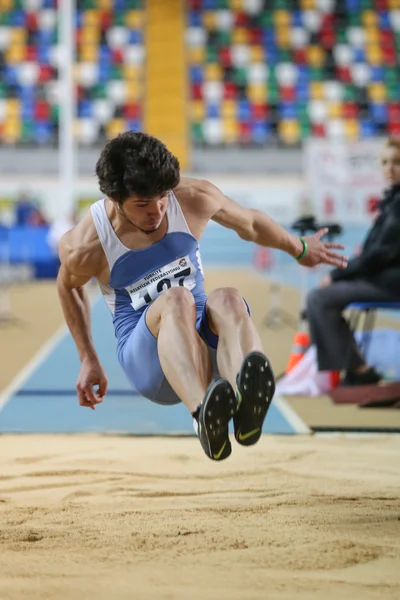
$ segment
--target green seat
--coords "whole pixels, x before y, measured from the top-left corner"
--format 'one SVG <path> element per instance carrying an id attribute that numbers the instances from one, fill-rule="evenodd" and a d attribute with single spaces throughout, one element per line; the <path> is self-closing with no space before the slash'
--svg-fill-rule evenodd
<path id="1" fill-rule="evenodd" d="M 349 26 L 354 27 L 358 27 L 362 25 L 361 20 L 361 15 L 358 11 L 357 13 L 350 13 L 349 16 Z"/>
<path id="2" fill-rule="evenodd" d="M 217 49 L 213 46 L 208 46 L 206 49 L 206 54 L 205 61 L 208 63 L 217 63 L 219 62 Z"/>
<path id="3" fill-rule="evenodd" d="M 0 81 L 0 98 L 6 98 L 10 95 L 8 93 L 6 84 Z"/>
<path id="4" fill-rule="evenodd" d="M 59 122 L 59 105 L 55 104 L 51 107 L 50 117 L 53 124 L 55 124 Z"/>
<path id="5" fill-rule="evenodd" d="M 273 27 L 273 16 L 271 11 L 263 11 L 259 16 L 259 24 L 266 29 L 269 29 Z"/>
<path id="6" fill-rule="evenodd" d="M 311 82 L 312 81 L 324 81 L 325 79 L 325 73 L 323 68 L 319 67 L 310 67 L 309 72 Z"/>
<path id="7" fill-rule="evenodd" d="M 96 0 L 83 0 L 82 3 L 82 10 L 86 10 L 95 9 L 97 8 L 97 4 Z"/>
<path id="8" fill-rule="evenodd" d="M 236 67 L 234 71 L 234 81 L 237 85 L 241 86 L 246 85 L 247 81 L 247 73 L 245 68 L 243 67 Z"/>
<path id="9" fill-rule="evenodd" d="M 21 139 L 19 140 L 23 143 L 29 143 L 33 141 L 34 139 L 34 122 L 29 120 L 22 122 Z"/>
<path id="10" fill-rule="evenodd" d="M 106 89 L 104 84 L 97 84 L 94 88 L 93 93 L 93 97 L 96 99 L 106 99 L 107 97 Z"/>
<path id="11" fill-rule="evenodd" d="M 215 36 L 216 44 L 220 47 L 230 46 L 231 44 L 231 35 L 229 31 L 223 30 L 221 30 L 216 32 Z"/>
<path id="12" fill-rule="evenodd" d="M 192 140 L 194 144 L 199 143 L 203 143 L 204 141 L 203 131 L 202 129 L 202 125 L 203 124 L 194 122 L 191 127 L 192 139 Z"/>
<path id="13" fill-rule="evenodd" d="M 128 9 L 132 10 L 133 9 L 139 9 L 143 7 L 143 3 L 142 0 L 126 0 L 126 4 Z"/>
<path id="14" fill-rule="evenodd" d="M 123 69 L 121 65 L 114 65 L 112 66 L 111 75 L 111 79 L 115 80 L 119 80 L 123 79 Z"/>
<path id="15" fill-rule="evenodd" d="M 301 120 L 300 123 L 300 129 L 301 139 L 303 140 L 311 136 L 311 126 L 309 120 L 305 121 Z"/>
<path id="16" fill-rule="evenodd" d="M 344 93 L 344 100 L 347 101 L 356 101 L 357 95 L 354 85 L 349 84 L 345 86 Z"/>
<path id="17" fill-rule="evenodd" d="M 125 13 L 123 12 L 115 12 L 114 15 L 113 22 L 115 26 L 119 26 L 124 27 L 125 25 Z"/>

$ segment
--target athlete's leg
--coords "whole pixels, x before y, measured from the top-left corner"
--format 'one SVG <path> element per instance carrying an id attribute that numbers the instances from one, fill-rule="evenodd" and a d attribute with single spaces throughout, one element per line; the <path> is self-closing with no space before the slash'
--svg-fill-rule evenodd
<path id="1" fill-rule="evenodd" d="M 157 338 L 159 359 L 163 371 L 169 383 L 179 397 L 193 414 L 202 401 L 212 377 L 212 365 L 208 348 L 195 329 L 196 317 L 196 312 L 194 299 L 190 291 L 183 287 L 176 287 L 168 290 L 157 298 L 148 309 L 146 315 L 146 324 L 153 336 Z"/>
<path id="2" fill-rule="evenodd" d="M 212 331 L 218 335 L 217 357 L 218 369 L 221 376 L 229 381 L 236 388 L 236 378 L 245 356 L 252 351 L 263 351 L 261 339 L 249 314 L 245 303 L 237 288 L 226 287 L 214 290 L 207 299 L 207 314 Z"/>
<path id="3" fill-rule="evenodd" d="M 261 340 L 239 292 L 233 288 L 221 288 L 214 291 L 210 296 L 207 302 L 207 314 L 211 328 L 219 337 L 217 349 L 217 359 L 219 371 L 237 390 L 238 403 L 234 423 L 235 436 L 238 442 L 243 445 L 252 445 L 258 441 L 262 432 L 262 427 L 275 391 L 274 375 L 269 361 L 263 352 Z"/>

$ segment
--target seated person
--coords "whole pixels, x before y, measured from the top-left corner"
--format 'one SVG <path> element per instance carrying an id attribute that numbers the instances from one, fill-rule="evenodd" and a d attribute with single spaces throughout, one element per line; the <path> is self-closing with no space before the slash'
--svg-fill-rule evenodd
<path id="1" fill-rule="evenodd" d="M 381 374 L 367 364 L 360 352 L 347 322 L 340 313 L 352 302 L 394 302 L 400 300 L 400 139 L 389 138 L 385 144 L 382 153 L 382 166 L 383 174 L 390 187 L 386 190 L 380 205 L 380 213 L 369 232 L 358 256 L 350 260 L 346 270 L 334 269 L 321 283 L 321 287 L 309 293 L 307 301 L 307 311 L 311 340 L 316 345 L 319 370 L 345 371 L 343 385 L 377 384 L 382 378 Z"/>

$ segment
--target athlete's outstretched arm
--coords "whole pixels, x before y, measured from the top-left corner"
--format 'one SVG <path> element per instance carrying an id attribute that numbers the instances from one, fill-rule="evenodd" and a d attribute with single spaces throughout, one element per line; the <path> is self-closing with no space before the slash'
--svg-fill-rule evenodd
<path id="1" fill-rule="evenodd" d="M 67 239 L 62 239 L 60 245 L 60 252 L 61 266 L 57 280 L 57 287 L 60 300 L 66 322 L 75 342 L 82 365 L 76 385 L 80 405 L 89 407 L 93 409 L 97 403 L 101 402 L 107 390 L 107 377 L 99 361 L 93 342 L 91 334 L 91 325 L 89 301 L 83 286 L 92 276 L 82 271 L 79 267 L 79 261 L 69 249 Z M 97 393 L 93 391 L 93 386 L 98 386 Z"/>
<path id="2" fill-rule="evenodd" d="M 294 257 L 300 256 L 304 248 L 300 238 L 292 234 L 262 211 L 246 208 L 226 196 L 210 182 L 202 182 L 202 194 L 207 194 L 214 204 L 212 219 L 225 227 L 235 230 L 241 238 L 259 245 L 279 249 L 286 252 Z M 327 233 L 329 229 L 325 228 L 312 235 L 304 237 L 308 246 L 308 250 L 304 258 L 298 262 L 303 265 L 311 267 L 322 263 L 334 265 L 344 269 L 347 265 L 347 257 L 337 253 L 333 249 L 344 249 L 342 245 L 334 243 L 324 243 L 320 238 Z"/>

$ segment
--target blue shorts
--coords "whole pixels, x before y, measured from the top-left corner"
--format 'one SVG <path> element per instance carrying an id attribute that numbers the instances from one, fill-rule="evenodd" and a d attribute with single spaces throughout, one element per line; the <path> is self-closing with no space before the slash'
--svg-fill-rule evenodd
<path id="1" fill-rule="evenodd" d="M 162 370 L 159 359 L 157 345 L 157 340 L 149 330 L 146 323 L 146 309 L 125 343 L 119 355 L 119 361 L 132 387 L 142 396 L 154 402 L 164 405 L 173 405 L 181 402 L 167 380 Z M 217 378 L 218 374 L 216 360 L 216 350 L 218 343 L 218 336 L 213 333 L 209 324 L 205 302 L 202 306 L 197 306 L 196 328 L 200 336 L 209 347 L 214 371 L 213 376 Z"/>

